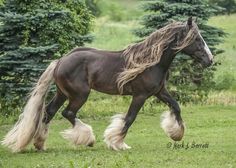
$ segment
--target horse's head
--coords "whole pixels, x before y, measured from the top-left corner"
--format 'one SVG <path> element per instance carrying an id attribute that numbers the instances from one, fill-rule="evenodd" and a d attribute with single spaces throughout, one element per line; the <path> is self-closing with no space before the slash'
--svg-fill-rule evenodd
<path id="1" fill-rule="evenodd" d="M 186 23 L 186 29 L 184 29 L 188 32 L 184 34 L 188 37 L 186 37 L 185 40 L 191 39 L 191 42 L 183 48 L 182 48 L 181 52 L 190 56 L 200 63 L 203 67 L 207 67 L 211 65 L 213 62 L 213 56 L 210 50 L 200 33 L 198 28 L 197 27 L 196 22 L 195 24 L 192 20 L 192 17 L 190 17 Z M 194 35 L 189 34 L 190 30 L 193 34 Z M 192 30 L 193 29 L 195 30 Z"/>

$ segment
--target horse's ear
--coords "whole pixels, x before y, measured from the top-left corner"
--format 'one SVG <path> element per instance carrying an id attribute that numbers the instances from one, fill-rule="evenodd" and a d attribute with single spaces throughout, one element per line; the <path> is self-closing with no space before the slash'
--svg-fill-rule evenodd
<path id="1" fill-rule="evenodd" d="M 191 28 L 192 24 L 192 17 L 189 17 L 187 21 L 188 26 L 190 26 Z"/>

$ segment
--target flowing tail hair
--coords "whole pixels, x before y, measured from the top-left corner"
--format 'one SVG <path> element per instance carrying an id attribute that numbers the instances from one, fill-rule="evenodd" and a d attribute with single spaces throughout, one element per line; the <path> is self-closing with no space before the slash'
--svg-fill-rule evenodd
<path id="1" fill-rule="evenodd" d="M 11 130 L 6 135 L 1 143 L 5 146 L 9 148 L 14 152 L 18 152 L 23 150 L 31 141 L 40 129 L 42 126 L 42 120 L 44 115 L 45 107 L 45 98 L 50 85 L 53 78 L 54 70 L 57 66 L 58 60 L 55 60 L 49 65 L 43 74 L 42 74 L 33 90 L 30 94 L 30 97 L 24 109 L 17 122 Z"/>

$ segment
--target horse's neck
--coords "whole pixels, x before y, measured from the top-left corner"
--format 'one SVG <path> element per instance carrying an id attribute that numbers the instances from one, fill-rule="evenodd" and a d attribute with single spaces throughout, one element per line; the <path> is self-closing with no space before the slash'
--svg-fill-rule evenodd
<path id="1" fill-rule="evenodd" d="M 167 48 L 164 52 L 158 65 L 162 67 L 164 71 L 167 71 L 168 70 L 176 55 L 176 51 L 171 48 L 173 48 L 172 45 L 171 46 Z"/>

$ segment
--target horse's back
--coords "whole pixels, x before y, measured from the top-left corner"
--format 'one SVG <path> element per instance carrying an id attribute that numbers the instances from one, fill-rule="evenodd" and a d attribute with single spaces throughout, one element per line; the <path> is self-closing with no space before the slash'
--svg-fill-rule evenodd
<path id="1" fill-rule="evenodd" d="M 117 74 L 122 71 L 124 64 L 124 60 L 121 55 L 123 51 L 109 51 L 99 50 L 92 48 L 76 48 L 60 60 L 57 72 L 54 72 L 58 82 L 62 81 L 64 83 L 68 83 L 72 84 L 72 81 L 84 87 L 87 85 L 91 88 L 102 92 L 109 93 L 117 93 L 118 91 L 116 86 L 116 82 Z"/>

